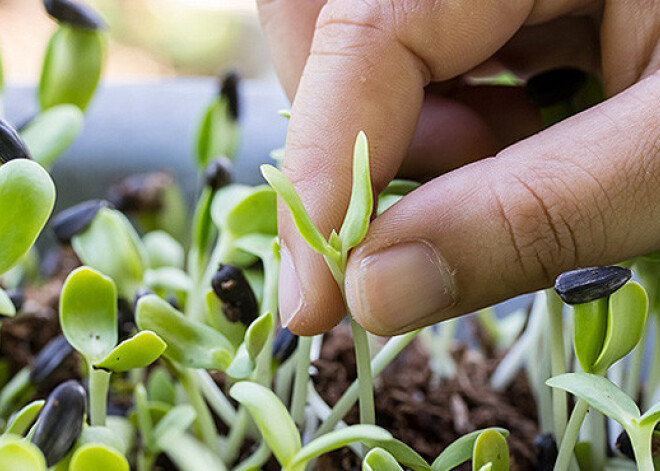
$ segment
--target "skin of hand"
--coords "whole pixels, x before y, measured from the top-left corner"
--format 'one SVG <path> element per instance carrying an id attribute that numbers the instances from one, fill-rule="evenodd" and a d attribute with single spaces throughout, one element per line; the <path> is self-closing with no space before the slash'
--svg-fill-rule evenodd
<path id="1" fill-rule="evenodd" d="M 259 0 L 260 15 L 283 86 L 293 102 L 283 169 L 299 192 L 310 215 L 326 236 L 341 225 L 350 198 L 352 149 L 357 133 L 363 129 L 369 137 L 373 186 L 378 193 L 398 174 L 427 182 L 373 221 L 366 239 L 350 254 L 345 283 L 348 306 L 358 322 L 374 334 L 395 335 L 479 309 L 517 295 L 550 286 L 559 273 L 579 266 L 610 265 L 660 248 L 660 0 Z M 288 210 L 281 202 L 278 208 L 282 253 L 279 309 L 284 324 L 300 335 L 313 335 L 330 329 L 346 315 L 342 297 L 322 258 L 311 250 L 297 233 Z M 465 86 L 465 78 L 505 68 L 523 77 L 561 66 L 573 66 L 602 75 L 608 100 L 543 131 L 538 110 L 533 108 L 520 87 Z"/>

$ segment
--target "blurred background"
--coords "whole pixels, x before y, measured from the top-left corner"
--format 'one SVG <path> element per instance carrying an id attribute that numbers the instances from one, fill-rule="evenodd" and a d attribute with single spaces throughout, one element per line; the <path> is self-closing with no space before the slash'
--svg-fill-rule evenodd
<path id="1" fill-rule="evenodd" d="M 109 184 L 130 173 L 149 170 L 168 169 L 176 173 L 187 194 L 192 196 L 196 187 L 196 175 L 192 156 L 194 135 L 205 107 L 218 91 L 218 75 L 229 70 L 237 70 L 245 80 L 241 84 L 241 120 L 243 132 L 236 173 L 237 180 L 252 183 L 260 181 L 257 171 L 258 163 L 269 161 L 269 151 L 282 145 L 287 122 L 275 113 L 288 105 L 277 82 L 258 21 L 255 2 L 250 0 L 78 0 L 89 4 L 99 11 L 109 24 L 110 39 L 102 83 L 86 114 L 85 127 L 81 135 L 52 170 L 59 189 L 58 207 L 62 208 L 81 200 L 102 195 Z M 3 99 L 6 117 L 15 125 L 21 124 L 37 111 L 36 91 L 46 46 L 57 25 L 46 13 L 41 0 L 0 0 L 0 47 L 7 86 Z"/>

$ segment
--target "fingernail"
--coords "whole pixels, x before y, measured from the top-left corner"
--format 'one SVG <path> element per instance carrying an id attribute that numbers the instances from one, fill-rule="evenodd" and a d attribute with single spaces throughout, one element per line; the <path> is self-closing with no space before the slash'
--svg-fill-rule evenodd
<path id="1" fill-rule="evenodd" d="M 281 259 L 278 294 L 279 300 L 280 319 L 283 327 L 288 326 L 291 321 L 299 311 L 302 305 L 302 295 L 300 282 L 297 275 L 290 252 L 283 243 L 280 251 Z"/>
<path id="2" fill-rule="evenodd" d="M 349 303 L 357 307 L 356 317 L 369 328 L 377 328 L 385 332 L 391 332 L 399 330 L 452 307 L 456 300 L 455 285 L 452 272 L 430 243 L 423 241 L 412 241 L 395 245 L 368 256 L 359 262 L 358 270 L 349 274 L 347 281 L 347 292 Z"/>

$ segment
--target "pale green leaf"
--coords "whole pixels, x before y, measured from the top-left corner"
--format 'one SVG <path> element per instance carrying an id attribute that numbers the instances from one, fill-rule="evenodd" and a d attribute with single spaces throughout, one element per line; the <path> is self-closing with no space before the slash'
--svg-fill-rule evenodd
<path id="1" fill-rule="evenodd" d="M 151 370 L 148 378 L 146 387 L 148 392 L 148 396 L 151 401 L 158 401 L 173 405 L 176 405 L 176 392 L 174 382 L 169 373 L 162 367 Z"/>
<path id="2" fill-rule="evenodd" d="M 590 302 L 578 304 L 573 306 L 574 318 L 574 346 L 576 356 L 582 368 L 586 372 L 591 373 L 595 372 L 593 368 L 597 360 L 601 353 L 607 332 L 608 314 L 608 298 L 601 298 Z"/>
<path id="3" fill-rule="evenodd" d="M 373 448 L 364 458 L 362 465 L 362 471 L 403 471 L 403 469 L 389 453 L 381 448 Z"/>
<path id="4" fill-rule="evenodd" d="M 304 206 L 300 197 L 291 183 L 281 171 L 270 165 L 261 165 L 261 170 L 262 174 L 266 180 L 282 199 L 289 209 L 293 218 L 295 224 L 299 232 L 312 249 L 323 255 L 327 255 L 334 251 L 314 224 Z"/>
<path id="5" fill-rule="evenodd" d="M 183 269 L 185 256 L 183 248 L 179 242 L 166 232 L 161 230 L 155 230 L 144 235 L 142 239 L 147 257 L 149 268 L 154 269 L 168 267 Z"/>
<path id="6" fill-rule="evenodd" d="M 110 446 L 123 454 L 128 451 L 126 442 L 112 429 L 106 426 L 88 426 L 83 429 L 76 443 L 76 447 L 80 447 L 89 444 L 100 444 Z"/>
<path id="7" fill-rule="evenodd" d="M 258 186 L 244 191 L 241 186 L 230 185 L 217 192 L 213 199 L 211 213 L 214 223 L 223 231 L 227 231 L 235 238 L 254 233 L 267 234 L 273 236 L 277 235 L 277 222 L 276 193 L 269 187 L 265 185 Z"/>
<path id="8" fill-rule="evenodd" d="M 13 414 L 10 418 L 4 432 L 6 434 L 24 435 L 39 413 L 45 404 L 45 400 L 38 400 L 29 403 L 21 409 Z"/>
<path id="9" fill-rule="evenodd" d="M 226 469 L 222 461 L 209 450 L 195 439 L 185 433 L 181 433 L 176 439 L 168 442 L 167 446 L 163 451 L 181 471 L 223 471 Z"/>
<path id="10" fill-rule="evenodd" d="M 155 295 L 148 295 L 141 298 L 138 302 L 136 310 L 136 323 L 141 330 L 151 330 L 164 340 L 168 346 L 163 355 L 187 367 L 196 368 L 225 370 L 229 365 L 233 357 L 234 349 L 230 342 L 221 334 L 212 328 L 183 315 L 168 303 Z"/>
<path id="11" fill-rule="evenodd" d="M 475 442 L 482 432 L 489 429 L 477 430 L 467 434 L 457 439 L 445 448 L 432 463 L 431 467 L 433 471 L 448 471 L 462 464 L 471 459 Z M 494 428 L 493 429 L 504 436 L 508 436 L 508 431 L 504 429 Z"/>
<path id="12" fill-rule="evenodd" d="M 250 356 L 254 359 L 259 355 L 266 342 L 269 335 L 273 328 L 274 321 L 273 316 L 270 312 L 266 312 L 252 322 L 246 331 L 244 343 Z"/>
<path id="13" fill-rule="evenodd" d="M 401 465 L 414 471 L 427 471 L 431 469 L 428 463 L 414 450 L 409 446 L 397 439 L 392 438 L 387 440 L 381 440 L 365 439 L 361 441 L 370 448 L 380 447 L 385 450 L 395 458 Z"/>
<path id="14" fill-rule="evenodd" d="M 46 471 L 46 464 L 44 456 L 39 449 L 32 443 L 22 440 L 22 437 L 14 435 L 5 435 L 0 438 L 0 471 Z"/>
<path id="15" fill-rule="evenodd" d="M 231 363 L 226 370 L 226 374 L 235 380 L 246 379 L 251 375 L 255 368 L 256 364 L 254 359 L 249 354 L 245 344 L 241 344 L 238 349 Z"/>
<path id="16" fill-rule="evenodd" d="M 32 161 L 24 159 L 15 159 L 0 166 L 0 232 L 1 236 L 0 251 L 0 274 L 6 272 L 16 264 L 28 253 L 47 221 L 52 211 L 55 200 L 55 187 L 52 180 L 46 171 L 38 164 Z"/>
<path id="17" fill-rule="evenodd" d="M 91 363 L 95 363 L 109 354 L 115 346 L 118 340 L 117 315 L 117 294 L 115 285 L 111 279 L 88 267 L 80 267 L 69 274 L 64 284 L 60 300 L 60 323 L 64 334 L 71 346 L 82 354 Z"/>
<path id="18" fill-rule="evenodd" d="M 178 268 L 172 267 L 162 267 L 155 269 L 149 269 L 144 272 L 144 284 L 149 288 L 155 291 L 164 290 L 165 292 L 186 293 L 191 290 L 193 282 L 188 274 L 184 271 Z"/>
<path id="19" fill-rule="evenodd" d="M 342 243 L 342 253 L 345 254 L 363 240 L 367 233 L 373 208 L 373 194 L 370 174 L 369 159 L 369 145 L 365 133 L 361 131 L 357 137 L 354 150 L 353 161 L 353 179 L 351 197 L 347 212 L 339 233 L 339 238 Z"/>
<path id="20" fill-rule="evenodd" d="M 240 134 L 240 128 L 238 124 L 230 115 L 228 105 L 226 100 L 221 97 L 212 102 L 207 108 L 198 129 L 196 145 L 196 154 L 198 165 L 203 169 L 212 159 L 222 156 L 233 158 L 238 146 Z"/>
<path id="21" fill-rule="evenodd" d="M 16 309 L 14 304 L 9 296 L 6 291 L 0 288 L 0 315 L 7 317 L 14 317 L 16 313 Z"/>
<path id="22" fill-rule="evenodd" d="M 484 431 L 479 435 L 474 444 L 472 464 L 474 469 L 481 469 L 487 466 L 494 471 L 509 471 L 509 449 L 505 438 L 497 431 L 490 429 Z"/>
<path id="23" fill-rule="evenodd" d="M 301 440 L 296 426 L 286 408 L 275 394 L 269 389 L 259 384 L 245 381 L 233 386 L 230 391 L 231 397 L 247 408 L 258 427 L 264 439 L 279 462 L 283 467 L 288 465 L 296 454 L 301 448 Z"/>
<path id="24" fill-rule="evenodd" d="M 125 340 L 117 346 L 103 359 L 95 363 L 93 367 L 115 372 L 124 372 L 133 369 L 146 367 L 158 359 L 165 350 L 167 346 L 163 340 L 158 335 L 151 331 L 145 330 L 138 333 L 130 338 Z"/>
<path id="25" fill-rule="evenodd" d="M 170 410 L 159 422 L 153 431 L 153 437 L 156 444 L 161 450 L 166 449 L 172 441 L 176 440 L 178 435 L 189 428 L 195 420 L 196 416 L 195 411 L 190 405 L 179 405 Z"/>
<path id="26" fill-rule="evenodd" d="M 622 390 L 609 380 L 601 376 L 585 373 L 567 373 L 549 379 L 545 382 L 549 386 L 567 391 L 586 402 L 591 406 L 624 426 L 629 426 L 633 421 L 640 419 L 640 412 L 634 401 Z"/>
<path id="27" fill-rule="evenodd" d="M 73 142 L 78 136 L 82 130 L 84 119 L 83 113 L 77 106 L 68 104 L 61 104 L 43 111 L 23 129 L 20 133 L 32 155 L 33 159 L 43 166 L 49 168 Z"/>
<path id="28" fill-rule="evenodd" d="M 87 444 L 77 449 L 71 459 L 69 471 L 91 471 L 95 470 L 112 471 L 130 471 L 129 464 L 126 458 L 117 450 L 112 447 L 101 444 Z"/>

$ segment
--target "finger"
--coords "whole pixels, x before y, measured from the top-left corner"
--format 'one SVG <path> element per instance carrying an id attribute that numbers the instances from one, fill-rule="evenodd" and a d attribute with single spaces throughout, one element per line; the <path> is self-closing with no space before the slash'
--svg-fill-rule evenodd
<path id="1" fill-rule="evenodd" d="M 410 194 L 374 221 L 364 242 L 350 257 L 346 279 L 346 290 L 349 306 L 357 320 L 371 332 L 391 335 L 476 310 L 522 293 L 550 286 L 558 273 L 576 267 L 615 263 L 660 248 L 660 150 L 660 125 L 657 119 L 657 103 L 660 98 L 660 74 L 656 74 L 601 105 L 574 117 L 509 148 L 496 157 L 470 165 L 435 180 Z"/>
<path id="2" fill-rule="evenodd" d="M 378 192 L 396 173 L 410 144 L 419 115 L 426 85 L 432 80 L 447 80 L 468 70 L 486 59 L 512 36 L 525 20 L 533 3 L 513 0 L 454 3 L 438 6 L 438 2 L 356 2 L 348 0 L 334 0 L 320 14 L 311 50 L 292 109 L 283 168 L 298 190 L 313 220 L 326 236 L 341 224 L 350 197 L 352 148 L 357 132 L 364 128 L 370 139 L 372 180 Z M 345 314 L 340 293 L 321 257 L 311 251 L 297 233 L 287 210 L 280 205 L 279 224 L 283 249 L 281 274 L 280 313 L 284 322 L 298 334 L 315 334 L 336 324 Z"/>
<path id="3" fill-rule="evenodd" d="M 268 40 L 271 55 L 280 80 L 289 98 L 293 98 L 308 55 L 318 14 L 327 0 L 258 0 L 259 15 L 263 30 Z"/>

